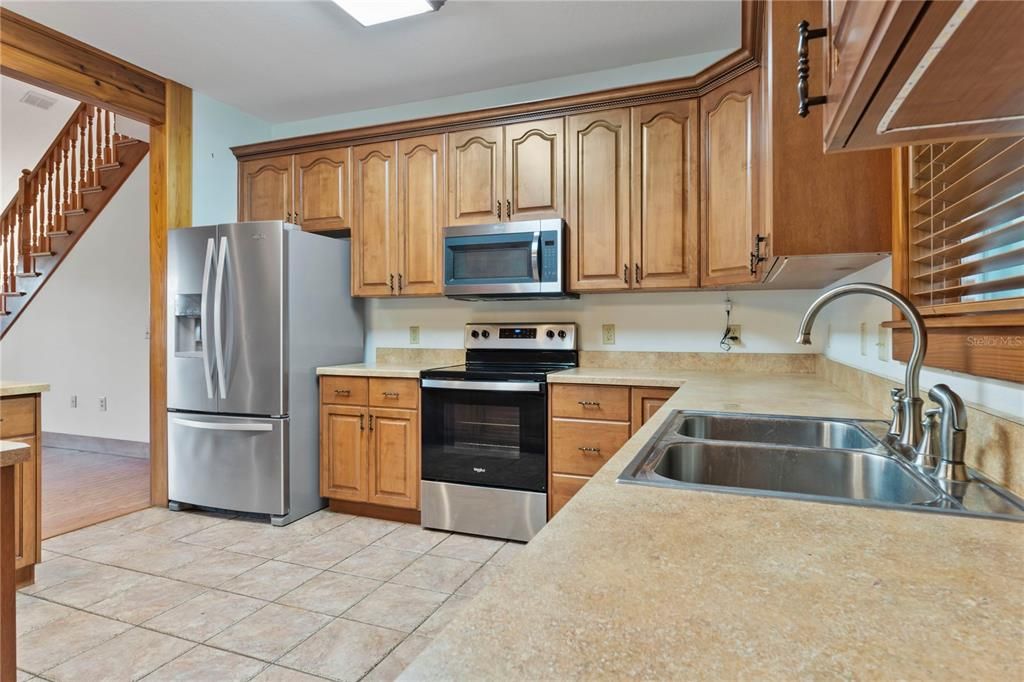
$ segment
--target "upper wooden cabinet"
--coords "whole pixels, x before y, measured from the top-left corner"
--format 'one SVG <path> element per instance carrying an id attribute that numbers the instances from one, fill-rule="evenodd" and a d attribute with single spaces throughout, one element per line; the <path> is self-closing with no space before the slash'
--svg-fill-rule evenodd
<path id="1" fill-rule="evenodd" d="M 700 99 L 702 150 L 701 175 L 701 216 L 702 264 L 701 281 L 704 286 L 747 283 L 755 281 L 757 274 L 751 266 L 750 255 L 753 243 L 761 228 L 760 199 L 760 157 L 762 142 L 758 123 L 760 112 L 760 69 L 755 69 L 717 88 Z"/>
<path id="2" fill-rule="evenodd" d="M 825 94 L 824 143 L 829 151 L 903 146 L 912 143 L 1024 134 L 1024 89 L 1020 75 L 1024 72 L 1024 41 L 1020 40 L 1024 19 L 1024 2 L 878 2 L 859 0 L 826 0 L 827 15 L 823 20 L 807 17 L 813 28 L 825 28 L 828 33 L 809 48 L 809 66 L 812 79 L 817 72 L 825 74 L 824 91 L 809 83 L 811 96 Z M 797 32 L 790 26 L 792 46 L 797 45 Z"/>
<path id="3" fill-rule="evenodd" d="M 293 174 L 292 169 L 293 154 L 284 156 L 246 161 L 239 164 L 239 221 L 290 220 L 292 211 Z"/>
<path id="4" fill-rule="evenodd" d="M 351 227 L 349 178 L 350 148 L 345 147 L 292 155 L 245 161 L 239 164 L 239 221 L 281 220 L 297 224 L 310 231 L 329 231 Z"/>
<path id="5" fill-rule="evenodd" d="M 564 217 L 564 119 L 558 118 L 514 125 L 469 130 L 450 133 L 448 137 L 448 225 L 472 225 L 520 219 Z"/>
<path id="6" fill-rule="evenodd" d="M 295 199 L 294 204 L 295 222 L 307 230 L 335 230 L 351 226 L 349 187 L 350 147 L 298 154 L 294 158 L 294 187 Z"/>
<path id="7" fill-rule="evenodd" d="M 352 150 L 353 184 L 352 290 L 355 296 L 439 295 L 442 287 L 442 232 L 445 218 L 444 135 L 431 135 L 401 140 L 357 146 Z"/>

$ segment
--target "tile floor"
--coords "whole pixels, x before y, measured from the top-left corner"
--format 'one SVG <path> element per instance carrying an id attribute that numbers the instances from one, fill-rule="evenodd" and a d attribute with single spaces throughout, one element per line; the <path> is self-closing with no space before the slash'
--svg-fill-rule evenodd
<path id="1" fill-rule="evenodd" d="M 212 681 L 392 680 L 472 597 L 502 570 L 522 546 L 495 540 L 426 530 L 417 526 L 322 511 L 283 528 L 229 516 L 150 508 L 44 541 L 44 561 L 36 568 L 36 583 L 17 594 L 19 682 L 43 678 L 51 681 L 162 680 Z"/>

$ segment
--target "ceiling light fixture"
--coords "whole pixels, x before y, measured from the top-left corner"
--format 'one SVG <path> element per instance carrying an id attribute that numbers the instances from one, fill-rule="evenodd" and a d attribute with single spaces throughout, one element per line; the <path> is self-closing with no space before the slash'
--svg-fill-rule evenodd
<path id="1" fill-rule="evenodd" d="M 357 21 L 364 26 L 370 26 L 400 19 L 437 10 L 444 4 L 444 0 L 332 0 L 340 7 Z"/>

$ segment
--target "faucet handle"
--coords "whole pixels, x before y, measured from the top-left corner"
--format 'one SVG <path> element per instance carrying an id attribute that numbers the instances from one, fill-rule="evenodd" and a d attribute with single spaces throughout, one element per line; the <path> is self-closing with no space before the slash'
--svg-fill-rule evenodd
<path id="1" fill-rule="evenodd" d="M 934 469 L 938 462 L 938 458 L 935 453 L 936 447 L 935 448 L 936 441 L 934 437 L 934 431 L 939 422 L 939 417 L 941 413 L 941 409 L 937 408 L 932 408 L 925 411 L 922 423 L 922 439 L 917 449 L 915 458 L 913 464 L 918 467 L 924 469 Z"/>
<path id="2" fill-rule="evenodd" d="M 964 402 L 947 384 L 937 384 L 929 392 L 930 399 L 939 405 L 939 460 L 934 473 L 937 478 L 954 481 L 969 481 L 965 460 L 967 412 Z"/>
<path id="3" fill-rule="evenodd" d="M 902 401 L 904 393 L 904 389 L 897 387 L 890 388 L 892 419 L 888 433 L 891 438 L 898 440 L 902 432 Z"/>

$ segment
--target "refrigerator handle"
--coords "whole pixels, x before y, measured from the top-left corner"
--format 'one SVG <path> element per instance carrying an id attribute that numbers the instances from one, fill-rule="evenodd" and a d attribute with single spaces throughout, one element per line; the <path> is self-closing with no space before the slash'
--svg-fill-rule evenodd
<path id="1" fill-rule="evenodd" d="M 216 367 L 218 382 L 220 399 L 226 399 L 226 378 L 224 342 L 224 335 L 222 327 L 224 282 L 224 274 L 227 256 L 227 237 L 221 236 L 214 290 L 214 342 L 216 357 Z"/>
<path id="2" fill-rule="evenodd" d="M 174 418 L 173 423 L 182 426 L 199 429 L 208 430 L 237 431 L 251 431 L 264 432 L 273 430 L 273 425 L 268 423 L 221 422 L 206 422 L 180 418 Z"/>
<path id="3" fill-rule="evenodd" d="M 203 341 L 202 356 L 205 380 L 208 399 L 214 399 L 212 376 L 212 360 L 210 354 L 210 334 L 207 326 L 208 316 L 208 295 L 211 271 L 213 265 L 215 248 L 214 239 L 210 237 L 207 241 L 206 254 L 204 260 L 204 267 L 201 292 L 200 315 L 200 323 L 203 328 Z"/>

